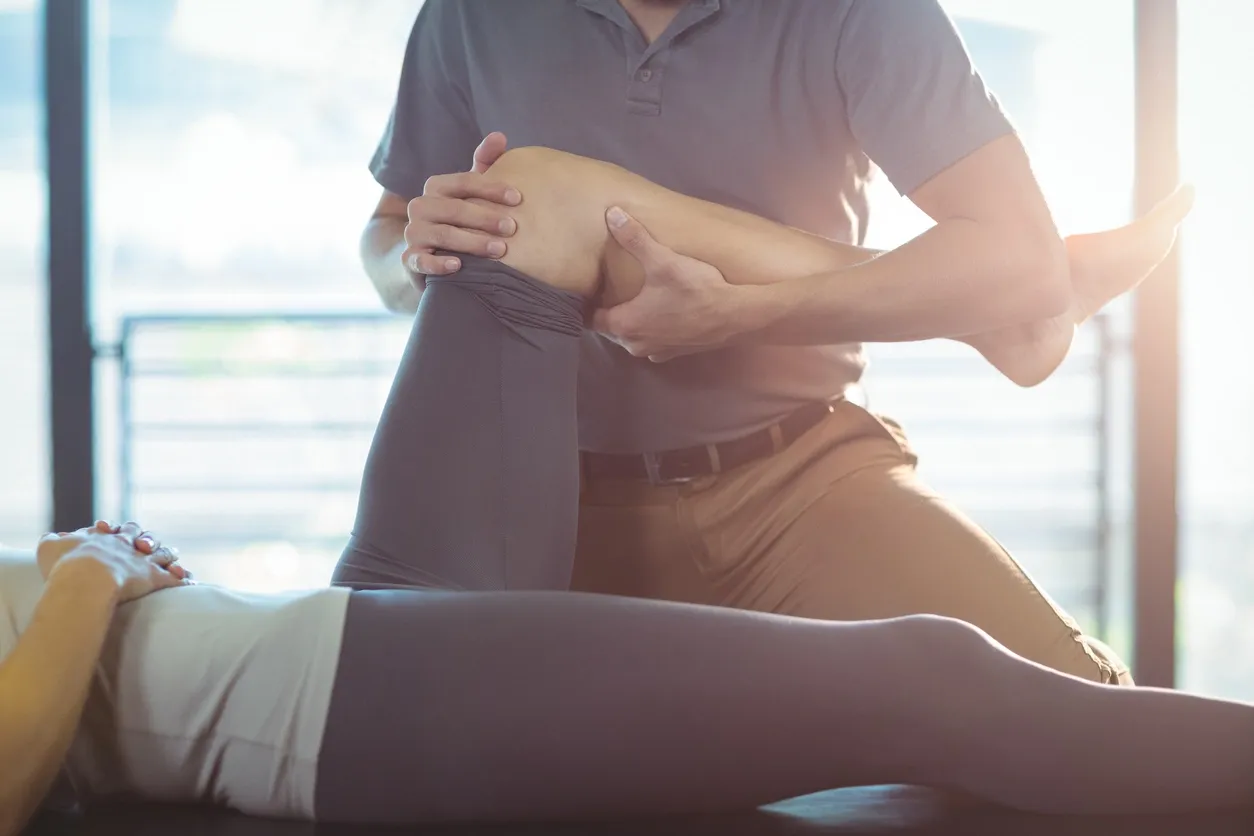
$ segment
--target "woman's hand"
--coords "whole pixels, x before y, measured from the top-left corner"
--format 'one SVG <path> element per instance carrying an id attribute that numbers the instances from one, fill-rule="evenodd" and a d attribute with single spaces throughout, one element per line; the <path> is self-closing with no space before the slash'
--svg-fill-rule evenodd
<path id="1" fill-rule="evenodd" d="M 0 663 L 0 781 L 0 834 L 18 833 L 48 793 L 79 726 L 91 679 L 117 605 L 159 590 L 190 583 L 187 574 L 176 564 L 175 555 L 132 522 L 119 527 L 102 522 L 72 533 L 50 534 L 41 539 L 36 550 L 37 562 L 47 582 L 31 618 L 16 645 Z"/>
<path id="2" fill-rule="evenodd" d="M 36 550 L 37 562 L 46 579 L 65 566 L 89 563 L 107 570 L 107 575 L 116 585 L 119 603 L 134 600 L 156 591 L 192 583 L 191 574 L 180 566 L 175 551 L 161 545 L 152 535 L 131 522 L 118 527 L 99 520 L 94 526 L 70 533 L 48 534 L 40 540 Z"/>

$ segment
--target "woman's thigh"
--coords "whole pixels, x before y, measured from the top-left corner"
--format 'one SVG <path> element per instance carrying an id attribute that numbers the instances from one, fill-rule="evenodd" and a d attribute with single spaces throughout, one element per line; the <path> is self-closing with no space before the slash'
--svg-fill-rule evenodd
<path id="1" fill-rule="evenodd" d="M 921 673 L 937 662 L 928 644 L 971 628 L 941 619 L 913 619 L 847 624 L 752 614 L 717 608 L 568 592 L 476 592 L 356 591 L 350 599 L 340 658 L 317 771 L 316 814 L 320 820 L 370 822 L 477 821 L 570 818 L 745 808 L 831 787 L 912 781 L 946 748 L 925 731 L 934 712 L 914 696 Z M 964 654 L 971 641 L 942 642 Z"/>

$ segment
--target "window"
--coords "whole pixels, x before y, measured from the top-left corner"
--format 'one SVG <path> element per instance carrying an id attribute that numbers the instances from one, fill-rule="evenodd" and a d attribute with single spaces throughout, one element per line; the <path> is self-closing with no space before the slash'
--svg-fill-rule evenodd
<path id="1" fill-rule="evenodd" d="M 40 4 L 32 0 L 0 0 L 0 390 L 3 394 L 0 423 L 0 544 L 29 549 L 50 522 L 50 500 L 45 295 L 44 238 L 46 223 L 46 188 L 41 163 L 42 129 Z"/>
<path id="2" fill-rule="evenodd" d="M 324 584 L 351 526 L 361 465 L 409 323 L 385 316 L 357 258 L 357 236 L 380 194 L 366 167 L 390 110 L 406 41 L 421 0 L 98 0 L 93 4 L 95 62 L 108 84 L 97 83 L 94 147 L 96 256 L 92 316 L 95 342 L 107 348 L 99 364 L 96 414 L 101 513 L 141 520 L 195 556 L 200 577 L 234 586 L 261 589 Z"/>
<path id="3" fill-rule="evenodd" d="M 872 346 L 866 392 L 871 407 L 901 419 L 921 454 L 921 475 L 1001 541 L 1045 589 L 1089 631 L 1104 638 L 1130 659 L 1131 411 L 1128 358 L 1129 308 L 1123 299 L 1084 329 L 1069 359 L 1051 381 L 1026 391 L 1003 379 L 968 347 L 952 342 Z M 1090 231 L 1123 224 L 1131 217 L 1134 125 L 1133 2 L 1004 3 L 997 0 L 944 0 L 979 68 L 1018 127 L 1033 159 L 1036 174 L 1064 233 Z M 925 230 L 931 222 L 881 178 L 874 193 L 869 245 L 894 247 Z"/>
<path id="4" fill-rule="evenodd" d="M 1254 122 L 1247 113 L 1247 103 L 1254 99 L 1254 58 L 1249 47 L 1249 33 L 1254 30 L 1254 8 L 1246 3 L 1180 3 L 1180 133 L 1182 178 L 1197 185 L 1198 203 L 1183 233 L 1181 256 L 1181 427 L 1179 624 L 1180 682 L 1186 688 L 1228 698 L 1254 700 L 1254 655 L 1247 651 L 1254 639 L 1254 439 L 1249 428 L 1254 427 L 1254 341 L 1248 319 L 1254 308 L 1254 207 L 1249 200 L 1254 191 Z"/>

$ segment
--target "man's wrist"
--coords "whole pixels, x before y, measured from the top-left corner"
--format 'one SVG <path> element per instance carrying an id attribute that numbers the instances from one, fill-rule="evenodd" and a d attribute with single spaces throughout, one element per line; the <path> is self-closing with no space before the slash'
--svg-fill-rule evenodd
<path id="1" fill-rule="evenodd" d="M 416 312 L 419 300 L 425 287 L 425 274 L 415 274 L 402 264 L 400 268 L 400 281 L 394 286 L 390 295 L 385 301 L 385 305 L 393 312 L 408 314 Z"/>
<path id="2" fill-rule="evenodd" d="M 728 294 L 723 317 L 729 332 L 728 341 L 751 340 L 753 335 L 768 329 L 784 317 L 793 304 L 791 296 L 787 291 L 792 282 L 778 282 L 764 285 L 732 285 Z"/>

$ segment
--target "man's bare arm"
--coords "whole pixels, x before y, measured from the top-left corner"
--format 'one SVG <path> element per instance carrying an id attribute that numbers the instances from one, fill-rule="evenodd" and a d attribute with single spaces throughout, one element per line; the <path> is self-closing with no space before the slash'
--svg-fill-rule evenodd
<path id="1" fill-rule="evenodd" d="M 514 182 L 528 197 L 513 213 L 519 226 L 502 261 L 524 272 L 588 296 L 600 290 L 598 325 L 625 342 L 673 348 L 665 333 L 693 341 L 680 349 L 709 348 L 733 338 L 782 343 L 830 343 L 850 341 L 899 341 L 949 337 L 970 343 L 1017 383 L 1030 386 L 1047 376 L 1066 353 L 1074 326 L 1115 296 L 1136 285 L 1167 253 L 1192 198 L 1180 192 L 1144 219 L 1116 230 L 1068 239 L 1082 245 L 1070 259 L 1042 204 L 1029 197 L 1021 208 L 1003 208 L 1008 218 L 980 224 L 964 216 L 997 216 L 999 202 L 973 194 L 959 201 L 948 194 L 965 181 L 991 178 L 978 159 L 965 161 L 946 174 L 944 183 L 928 183 L 914 198 L 948 221 L 889 254 L 835 242 L 743 212 L 678 194 L 613 165 L 542 148 L 520 148 L 503 155 L 485 176 Z M 655 238 L 664 254 L 650 266 L 675 272 L 675 286 L 702 274 L 719 299 L 702 307 L 692 294 L 640 293 L 646 279 L 639 246 L 619 246 L 632 238 Z M 636 222 L 611 234 L 604 220 L 608 207 L 624 207 Z M 985 151 L 1016 158 L 1022 150 L 996 143 Z M 1059 303 L 1056 284 L 1066 279 Z"/>
<path id="2" fill-rule="evenodd" d="M 765 337 L 818 342 L 830 336 L 853 334 L 862 340 L 873 341 L 967 335 L 1050 318 L 1066 313 L 1071 303 L 1071 287 L 1066 250 L 1030 170 L 1026 154 L 1015 136 L 1005 136 L 986 145 L 919 188 L 910 198 L 937 222 L 930 230 L 900 247 L 855 268 L 818 273 L 788 287 L 774 289 L 763 304 L 772 325 L 762 330 Z"/>
<path id="3" fill-rule="evenodd" d="M 402 255 L 406 249 L 404 231 L 408 220 L 405 199 L 386 190 L 362 234 L 360 248 L 363 265 L 382 302 L 388 310 L 398 313 L 412 313 L 416 311 L 422 290 L 422 277 L 412 272 L 405 266 Z"/>
<path id="4" fill-rule="evenodd" d="M 989 227 L 959 216 L 893 252 L 885 253 L 837 243 L 733 209 L 675 193 L 615 166 L 543 149 L 526 148 L 508 152 L 487 174 L 507 178 L 527 195 L 527 203 L 514 212 L 520 226 L 503 261 L 532 274 L 570 273 L 564 281 L 577 284 L 605 272 L 607 304 L 633 298 L 644 278 L 639 264 L 614 244 L 604 224 L 604 211 L 617 204 L 638 220 L 666 247 L 718 268 L 730 283 L 739 285 L 790 284 L 792 296 L 804 295 L 814 303 L 804 317 L 795 316 L 806 334 L 790 333 L 790 340 L 820 343 L 914 340 L 965 335 L 1059 313 L 1067 304 L 1065 251 L 1043 231 L 1022 232 L 1014 222 L 993 222 Z"/>

